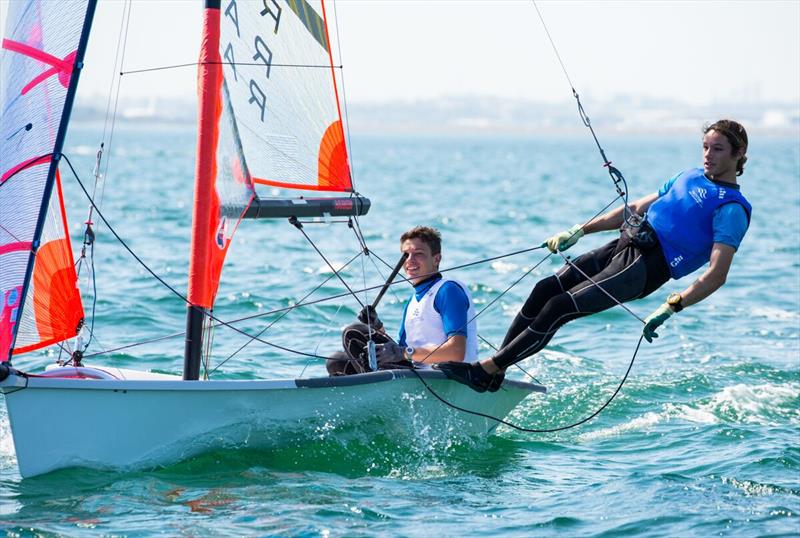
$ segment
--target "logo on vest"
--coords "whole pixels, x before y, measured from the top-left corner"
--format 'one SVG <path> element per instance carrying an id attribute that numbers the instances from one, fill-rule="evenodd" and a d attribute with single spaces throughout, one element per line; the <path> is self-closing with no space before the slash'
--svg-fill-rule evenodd
<path id="1" fill-rule="evenodd" d="M 674 268 L 678 266 L 683 260 L 683 255 L 680 255 L 676 257 L 668 264 L 673 268 Z"/>
<path id="2" fill-rule="evenodd" d="M 703 205 L 703 200 L 705 200 L 707 195 L 707 189 L 700 187 L 690 190 L 690 194 L 697 204 L 701 206 Z"/>
<path id="3" fill-rule="evenodd" d="M 724 188 L 719 188 L 718 197 L 718 199 L 722 199 L 725 197 L 726 193 L 726 189 Z"/>

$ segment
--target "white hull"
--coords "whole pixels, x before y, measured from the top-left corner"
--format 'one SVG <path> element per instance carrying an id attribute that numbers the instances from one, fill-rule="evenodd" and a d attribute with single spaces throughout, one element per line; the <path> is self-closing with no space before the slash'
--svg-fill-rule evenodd
<path id="1" fill-rule="evenodd" d="M 166 465 L 211 450 L 223 448 L 274 448 L 293 446 L 311 438 L 321 427 L 329 433 L 379 419 L 393 438 L 418 435 L 421 428 L 439 435 L 485 435 L 495 428 L 498 422 L 452 409 L 435 398 L 412 371 L 394 370 L 343 377 L 288 380 L 242 381 L 185 381 L 165 376 L 151 379 L 78 379 L 9 376 L 0 386 L 5 396 L 21 476 L 30 477 L 61 468 L 77 466 L 124 470 Z M 436 371 L 424 370 L 417 372 L 438 395 L 456 406 L 503 418 L 531 392 L 545 392 L 542 386 L 508 380 L 498 392 L 479 394 Z"/>

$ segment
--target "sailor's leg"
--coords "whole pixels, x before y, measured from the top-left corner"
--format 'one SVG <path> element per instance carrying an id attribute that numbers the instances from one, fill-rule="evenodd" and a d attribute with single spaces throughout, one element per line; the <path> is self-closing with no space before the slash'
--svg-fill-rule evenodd
<path id="1" fill-rule="evenodd" d="M 648 278 L 648 259 L 636 247 L 620 245 L 619 251 L 614 253 L 605 268 L 569 289 L 550 298 L 527 327 L 505 345 L 491 358 L 475 363 L 452 362 L 440 363 L 435 365 L 450 378 L 465 384 L 480 392 L 497 390 L 502 383 L 505 369 L 544 348 L 559 328 L 569 321 L 610 308 L 616 304 L 640 297 L 657 287 L 662 279 L 667 278 L 662 275 Z"/>
<path id="2" fill-rule="evenodd" d="M 510 342 L 504 346 L 490 359 L 499 370 L 504 370 L 509 366 L 524 359 L 536 353 L 546 346 L 559 328 L 566 323 L 577 318 L 589 314 L 578 311 L 569 293 L 561 293 L 555 297 L 551 298 L 531 324 L 527 327 Z"/>
<path id="3" fill-rule="evenodd" d="M 551 299 L 525 330 L 495 354 L 491 361 L 501 370 L 534 354 L 544 348 L 558 329 L 568 322 L 577 318 L 602 311 L 621 303 L 640 297 L 644 290 L 648 280 L 645 259 L 637 248 L 629 246 L 613 256 L 606 268 L 565 292 Z"/>
<path id="4" fill-rule="evenodd" d="M 563 293 L 586 280 L 585 274 L 591 276 L 595 275 L 604 269 L 611 259 L 617 247 L 618 240 L 614 240 L 575 259 L 573 263 L 575 267 L 569 264 L 564 265 L 557 273 L 538 282 L 521 309 L 515 317 L 505 336 L 501 348 L 506 346 L 532 324 L 533 320 L 537 317 L 549 300 Z"/>
<path id="5" fill-rule="evenodd" d="M 564 292 L 557 275 L 552 275 L 541 280 L 536 285 L 520 311 L 516 315 L 507 332 L 500 347 L 504 347 L 525 330 L 529 327 L 533 320 L 541 310 L 545 303 L 557 295 Z"/>

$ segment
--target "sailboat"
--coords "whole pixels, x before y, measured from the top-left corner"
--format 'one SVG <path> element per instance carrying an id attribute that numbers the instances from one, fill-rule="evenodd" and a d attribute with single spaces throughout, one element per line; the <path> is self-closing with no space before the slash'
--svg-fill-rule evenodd
<path id="1" fill-rule="evenodd" d="M 546 391 L 538 384 L 507 380 L 498 392 L 479 394 L 433 370 L 383 370 L 342 377 L 257 380 L 219 380 L 199 378 L 215 301 L 227 249 L 238 226 L 262 218 L 355 217 L 366 214 L 371 203 L 353 189 L 324 1 L 298 0 L 251 2 L 232 0 L 206 0 L 198 72 L 198 130 L 184 350 L 164 351 L 164 365 L 183 359 L 183 376 L 82 363 L 78 353 L 66 364 L 55 364 L 38 373 L 24 372 L 11 366 L 16 357 L 70 341 L 80 354 L 86 322 L 62 192 L 63 150 L 97 1 L 51 2 L 44 0 L 11 0 L 0 67 L 0 388 L 4 395 L 20 473 L 24 478 L 74 466 L 126 470 L 165 465 L 214 449 L 276 447 L 301 442 L 303 432 L 324 424 L 356 428 L 378 416 L 387 429 L 414 436 L 416 427 L 404 419 L 411 415 L 435 431 L 487 435 L 499 422 L 529 394 Z M 258 196 L 259 185 L 327 195 L 277 199 Z M 483 415 L 454 411 L 435 396 L 459 408 L 480 411 Z M 53 410 L 74 410 L 68 417 Z"/>

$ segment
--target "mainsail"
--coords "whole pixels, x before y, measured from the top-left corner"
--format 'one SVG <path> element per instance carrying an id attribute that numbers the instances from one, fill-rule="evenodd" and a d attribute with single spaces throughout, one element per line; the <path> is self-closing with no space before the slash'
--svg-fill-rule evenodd
<path id="1" fill-rule="evenodd" d="M 305 0 L 253 2 L 230 0 L 222 1 L 207 1 L 198 82 L 200 112 L 192 264 L 190 271 L 189 300 L 194 305 L 211 309 L 218 286 L 223 259 L 233 233 L 255 195 L 254 184 L 259 183 L 304 190 L 351 192 L 352 187 L 323 5 L 320 1 L 313 5 Z"/>
<path id="2" fill-rule="evenodd" d="M 284 216 L 292 214 L 292 206 L 275 204 L 276 212 L 256 196 L 255 184 L 314 191 L 353 192 L 323 1 L 294 0 L 253 2 L 236 0 L 206 0 L 203 34 L 198 72 L 198 135 L 193 223 L 188 292 L 189 307 L 184 375 L 186 379 L 196 379 L 204 312 L 213 308 L 225 255 L 235 230 L 243 217 Z M 298 206 L 307 215 L 310 204 L 318 213 L 360 214 L 366 212 L 370 202 L 357 198 L 353 200 L 330 199 L 311 201 L 304 199 Z"/>
<path id="3" fill-rule="evenodd" d="M 77 283 L 57 169 L 95 6 L 94 0 L 53 3 L 43 0 L 11 1 L 3 40 L 0 79 L 0 249 L 0 362 L 9 360 L 11 354 L 34 350 L 76 336 L 84 316 Z"/>
<path id="4" fill-rule="evenodd" d="M 352 187 L 325 11 L 324 2 L 301 0 L 250 2 L 224 0 L 220 27 L 220 52 L 223 62 L 224 77 L 229 90 L 231 105 L 236 114 L 241 144 L 255 183 L 309 190 L 349 192 Z"/>

